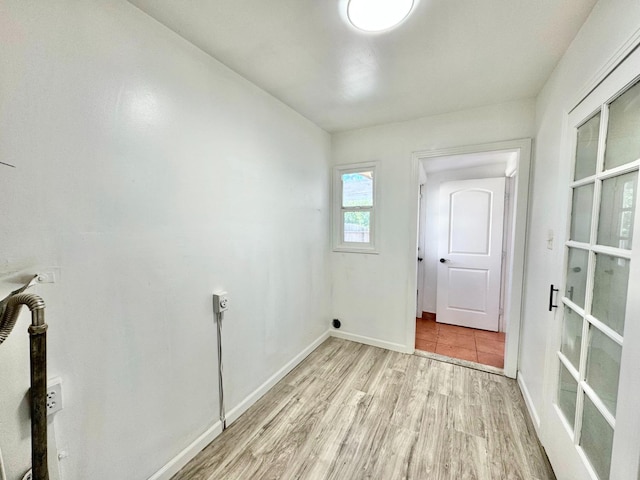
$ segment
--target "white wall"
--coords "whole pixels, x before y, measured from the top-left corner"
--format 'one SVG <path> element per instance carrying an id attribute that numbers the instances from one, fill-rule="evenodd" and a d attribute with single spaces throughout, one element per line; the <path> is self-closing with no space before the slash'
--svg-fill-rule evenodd
<path id="1" fill-rule="evenodd" d="M 224 326 L 227 409 L 232 408 L 326 331 L 329 319 L 329 135 L 124 1 L 43 1 L 2 0 L 0 9 L 0 160 L 18 168 L 0 167 L 0 297 L 15 287 L 10 274 L 15 271 L 37 272 L 48 266 L 59 266 L 62 276 L 56 284 L 33 288 L 47 303 L 50 375 L 64 379 L 65 408 L 55 419 L 59 447 L 70 455 L 61 465 L 64 480 L 146 479 L 218 420 L 216 342 L 210 294 L 216 288 L 228 289 L 231 305 Z M 19 479 L 29 465 L 29 423 L 25 393 L 28 387 L 28 313 L 24 312 L 10 339 L 0 347 L 0 444 L 7 460 L 9 480 Z"/>
<path id="2" fill-rule="evenodd" d="M 379 240 L 379 255 L 367 255 L 335 252 L 331 253 L 333 304 L 333 316 L 343 321 L 342 330 L 348 333 L 387 342 L 388 346 L 400 349 L 412 349 L 414 340 L 407 337 L 407 324 L 416 312 L 408 310 L 408 300 L 412 294 L 409 290 L 416 274 L 415 260 L 409 261 L 417 218 L 411 218 L 410 207 L 417 197 L 412 185 L 411 152 L 488 143 L 534 136 L 534 100 L 524 100 L 404 122 L 339 133 L 332 136 L 332 157 L 335 165 L 376 160 L 380 162 L 378 177 L 380 190 L 378 214 Z"/>
<path id="3" fill-rule="evenodd" d="M 558 284 L 561 280 L 561 269 L 557 267 L 562 264 L 564 233 L 564 219 L 567 196 L 564 173 L 569 166 L 570 159 L 564 157 L 562 150 L 562 137 L 566 111 L 580 90 L 584 88 L 605 63 L 633 34 L 640 24 L 640 3 L 634 0 L 601 0 L 596 6 L 541 92 L 536 103 L 536 127 L 535 156 L 533 165 L 531 199 L 529 207 L 530 226 L 528 232 L 525 290 L 525 302 L 521 343 L 520 372 L 538 416 L 544 416 L 544 386 L 547 334 L 554 321 L 554 315 L 547 311 L 549 287 L 551 283 Z M 547 250 L 547 236 L 549 229 L 555 232 L 554 250 Z"/>
<path id="4" fill-rule="evenodd" d="M 436 313 L 438 252 L 439 233 L 439 225 L 440 185 L 444 182 L 475 179 L 505 177 L 506 164 L 503 162 L 494 164 L 427 174 L 426 182 L 423 191 L 425 197 L 425 208 L 421 213 L 423 217 L 425 249 L 423 258 L 424 270 L 424 288 L 422 297 L 423 307 L 426 312 Z"/>

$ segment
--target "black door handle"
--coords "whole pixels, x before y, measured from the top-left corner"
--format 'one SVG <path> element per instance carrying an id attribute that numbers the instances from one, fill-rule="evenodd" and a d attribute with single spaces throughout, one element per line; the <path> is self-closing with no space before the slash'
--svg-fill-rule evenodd
<path id="1" fill-rule="evenodd" d="M 420 257 L 419 256 L 417 260 L 420 262 L 424 261 L 422 260 L 424 259 Z"/>
<path id="2" fill-rule="evenodd" d="M 549 311 L 552 311 L 553 308 L 557 308 L 558 306 L 557 304 L 553 304 L 553 298 L 554 292 L 558 292 L 560 290 L 553 287 L 555 286 L 552 284 L 550 285 L 549 300 Z"/>
<path id="3" fill-rule="evenodd" d="M 444 258 L 440 258 L 439 262 L 442 263 L 448 262 L 449 260 Z"/>

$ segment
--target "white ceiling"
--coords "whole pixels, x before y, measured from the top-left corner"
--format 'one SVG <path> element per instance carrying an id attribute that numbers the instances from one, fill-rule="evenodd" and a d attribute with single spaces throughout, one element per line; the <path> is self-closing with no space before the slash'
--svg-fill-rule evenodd
<path id="1" fill-rule="evenodd" d="M 246 78 L 328 131 L 333 132 L 532 97 L 537 94 L 595 4 L 595 0 L 418 0 L 410 17 L 399 28 L 380 34 L 365 34 L 348 25 L 342 12 L 346 0 L 128 0 L 133 4 Z"/>

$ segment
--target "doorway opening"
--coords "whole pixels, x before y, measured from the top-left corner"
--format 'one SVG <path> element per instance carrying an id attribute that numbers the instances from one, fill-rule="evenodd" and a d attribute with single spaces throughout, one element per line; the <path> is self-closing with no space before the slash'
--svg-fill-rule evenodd
<path id="1" fill-rule="evenodd" d="M 414 153 L 414 171 L 418 196 L 416 216 L 418 229 L 412 253 L 417 252 L 415 311 L 408 330 L 416 350 L 424 354 L 481 364 L 515 379 L 517 371 L 528 189 L 531 140 L 524 139 L 493 144 Z"/>
<path id="2" fill-rule="evenodd" d="M 436 322 L 436 315 L 424 311 L 422 316 L 416 318 L 416 332 L 415 347 L 417 351 L 429 353 L 464 361 L 472 362 L 488 367 L 494 367 L 500 370 L 504 370 L 505 333 L 465 327 L 461 327 L 443 323 Z"/>

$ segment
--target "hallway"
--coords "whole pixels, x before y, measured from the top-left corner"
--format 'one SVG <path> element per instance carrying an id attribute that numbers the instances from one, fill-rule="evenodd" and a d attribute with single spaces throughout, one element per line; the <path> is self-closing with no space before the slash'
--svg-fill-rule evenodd
<path id="1" fill-rule="evenodd" d="M 510 379 L 413 355 L 407 355 L 334 338 L 330 338 L 317 349 L 176 475 L 172 480 L 253 479 L 415 479 L 503 479 L 550 480 L 555 479 L 534 431 L 516 382 Z"/>

